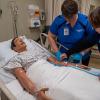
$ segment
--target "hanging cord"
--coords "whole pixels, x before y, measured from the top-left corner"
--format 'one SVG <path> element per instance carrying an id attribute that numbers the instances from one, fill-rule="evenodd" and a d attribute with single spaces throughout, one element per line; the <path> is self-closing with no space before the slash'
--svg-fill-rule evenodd
<path id="1" fill-rule="evenodd" d="M 9 1 L 8 4 L 11 11 L 11 13 L 13 21 L 13 27 L 14 37 L 18 36 L 17 23 L 18 11 L 18 6 L 17 6 L 15 1 L 13 0 L 14 1 Z"/>
<path id="2" fill-rule="evenodd" d="M 0 17 L 2 14 L 1 4 L 1 0 L 0 3 Z"/>

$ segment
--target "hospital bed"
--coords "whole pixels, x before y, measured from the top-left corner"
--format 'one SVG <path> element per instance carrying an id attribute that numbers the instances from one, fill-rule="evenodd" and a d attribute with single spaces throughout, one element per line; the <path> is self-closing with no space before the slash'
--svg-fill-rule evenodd
<path id="1" fill-rule="evenodd" d="M 82 70 L 75 68 L 68 66 L 70 67 L 62 67 L 56 66 L 43 60 L 40 60 L 32 65 L 27 72 L 27 75 L 33 80 L 34 80 L 38 87 L 49 87 L 50 89 L 47 93 L 47 95 L 52 97 L 55 100 L 100 100 L 100 83 L 97 77 L 97 76 L 90 74 Z M 7 40 L 9 41 L 1 42 L 0 45 L 0 82 L 1 100 L 36 100 L 35 97 L 29 94 L 24 90 L 23 89 L 17 79 L 11 74 L 5 70 L 4 69 L 5 64 L 2 62 L 4 57 L 5 56 L 1 57 L 2 55 L 9 54 L 8 57 L 9 59 L 17 54 L 13 54 L 13 52 L 9 53 L 7 52 L 10 52 L 10 46 L 11 40 Z M 27 43 L 29 42 L 25 43 L 29 46 L 30 45 L 29 49 L 30 48 L 33 46 Z M 34 43 L 35 43 L 42 48 L 41 46 L 34 41 L 31 42 Z M 46 49 L 43 48 L 45 51 L 49 53 Z M 100 72 L 100 70 L 95 70 L 99 72 Z M 7 59 L 4 60 L 7 61 Z M 43 67 L 40 66 L 42 65 Z M 32 67 L 33 66 L 35 67 Z"/>

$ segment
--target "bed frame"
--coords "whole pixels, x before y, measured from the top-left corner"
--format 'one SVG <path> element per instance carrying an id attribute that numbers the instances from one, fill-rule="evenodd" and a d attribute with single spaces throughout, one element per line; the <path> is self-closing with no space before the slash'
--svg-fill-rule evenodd
<path id="1" fill-rule="evenodd" d="M 16 100 L 16 99 L 13 94 L 9 91 L 5 85 L 5 84 L 1 79 L 0 82 L 0 100 Z"/>

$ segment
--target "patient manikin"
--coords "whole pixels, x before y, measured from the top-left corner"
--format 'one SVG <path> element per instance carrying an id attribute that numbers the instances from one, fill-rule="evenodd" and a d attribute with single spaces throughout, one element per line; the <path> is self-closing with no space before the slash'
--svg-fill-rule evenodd
<path id="1" fill-rule="evenodd" d="M 47 88 L 43 89 L 45 88 L 38 90 L 37 89 L 37 88 L 33 82 L 27 77 L 26 73 L 25 73 L 29 66 L 33 65 L 31 64 L 41 59 L 47 60 L 53 63 L 59 65 L 57 64 L 61 65 L 66 66 L 68 65 L 66 63 L 57 61 L 56 59 L 52 57 L 46 52 L 42 49 L 35 45 L 32 46 L 35 47 L 29 50 L 27 50 L 27 46 L 26 45 L 23 41 L 22 38 L 17 37 L 13 39 L 11 45 L 11 49 L 19 53 L 17 54 L 19 55 L 14 56 L 5 67 L 6 70 L 8 70 L 14 74 L 17 78 L 25 90 L 27 90 L 30 94 L 34 95 L 38 98 L 42 98 L 38 100 L 49 100 L 49 99 L 47 96 L 46 98 L 45 91 L 47 91 Z"/>

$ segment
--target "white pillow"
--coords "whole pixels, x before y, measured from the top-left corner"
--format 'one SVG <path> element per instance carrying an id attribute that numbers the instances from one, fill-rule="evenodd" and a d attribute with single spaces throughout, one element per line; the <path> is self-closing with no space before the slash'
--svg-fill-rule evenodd
<path id="1" fill-rule="evenodd" d="M 11 49 L 11 43 L 12 39 L 7 41 L 1 42 L 0 43 L 0 67 L 2 67 L 6 65 L 10 59 L 18 54 L 18 53 Z M 27 49 L 31 49 L 33 46 L 31 42 L 28 40 L 30 39 L 28 39 L 24 36 L 20 36 L 20 39 L 21 37 L 26 44 L 27 45 Z"/>
<path id="2" fill-rule="evenodd" d="M 7 40 L 9 41 L 0 42 L 0 67 L 2 67 L 7 63 L 8 63 L 9 60 L 13 57 L 19 53 L 13 51 L 12 49 L 11 51 L 11 40 Z"/>

